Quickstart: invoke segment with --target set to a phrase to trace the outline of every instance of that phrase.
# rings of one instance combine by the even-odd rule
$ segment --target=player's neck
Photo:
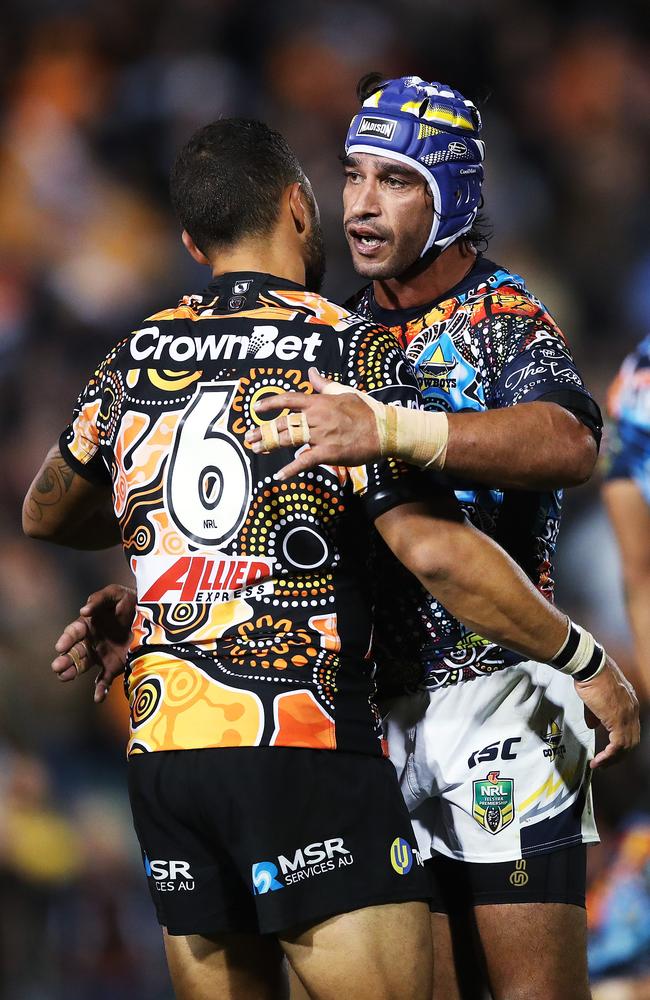
[[[227,248],[221,253],[212,253],[210,260],[213,277],[218,277],[224,273],[249,272],[268,274],[302,285],[305,283],[305,267],[302,255],[284,242],[269,238],[266,243],[257,239],[243,242]]]
[[[426,304],[442,297],[465,277],[473,267],[476,260],[476,251],[463,242],[453,244],[419,274],[402,276],[385,280],[377,280],[373,282],[373,289],[376,302],[381,308],[403,310]]]

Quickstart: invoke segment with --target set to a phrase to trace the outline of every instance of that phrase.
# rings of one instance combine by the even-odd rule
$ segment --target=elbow
[[[584,427],[584,433],[581,438],[571,450],[568,460],[564,486],[573,487],[584,485],[590,480],[596,464],[598,453],[596,442],[592,434],[588,429]]]
[[[47,524],[44,519],[38,519],[34,517],[31,511],[31,499],[29,493],[23,502],[22,515],[22,528],[24,535],[30,538],[38,540],[51,540],[51,532]]]
[[[447,578],[452,570],[453,557],[447,542],[446,531],[440,530],[435,539],[424,539],[409,546],[409,550],[401,560],[413,575],[417,577],[424,586],[429,589]]]

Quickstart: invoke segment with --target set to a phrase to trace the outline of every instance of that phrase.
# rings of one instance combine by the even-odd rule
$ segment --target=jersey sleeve
[[[370,395],[386,404],[420,409],[424,406],[414,371],[392,333],[384,328],[363,322],[353,331],[342,352],[340,381]],[[423,499],[426,494],[424,478],[419,471],[392,457],[349,470],[354,493],[362,499],[368,517],[373,520],[397,505]]]
[[[102,405],[104,375],[112,357],[112,354],[102,362],[79,395],[74,409],[71,422],[60,435],[59,448],[61,455],[74,472],[92,483],[109,485],[111,481],[110,473],[101,454],[98,421]]]
[[[557,327],[547,315],[548,322],[536,318],[524,324],[524,333],[514,338],[514,346],[502,369],[495,388],[496,403],[500,407],[510,407],[522,402],[544,401],[557,403],[570,411],[590,429],[599,444],[602,431],[602,417],[599,407],[585,386],[565,339]]]

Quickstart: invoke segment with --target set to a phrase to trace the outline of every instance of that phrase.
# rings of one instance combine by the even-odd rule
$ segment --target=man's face
[[[430,233],[433,222],[433,205],[432,198],[424,177],[406,164],[366,152],[344,157],[345,184],[343,194],[344,228],[355,269],[359,274],[372,279],[386,279],[399,276],[417,261]]]

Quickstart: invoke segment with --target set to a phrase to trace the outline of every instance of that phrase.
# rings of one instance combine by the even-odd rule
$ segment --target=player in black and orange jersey
[[[306,289],[317,287],[323,259],[316,207],[301,169],[281,137],[257,123],[227,119],[200,130],[178,156],[171,190],[191,255],[212,269],[214,280],[204,292],[152,317],[111,351],[80,397],[74,420],[47,457],[26,498],[22,520],[29,535],[79,547],[98,548],[121,541],[137,581],[137,605],[126,680],[131,709],[129,783],[134,819],[177,993],[190,998],[279,996],[283,950],[310,992],[321,997],[425,997],[430,992],[431,966],[426,882],[394,771],[383,754],[373,689],[365,523],[373,521],[389,546],[432,592],[473,628],[528,655],[550,660],[566,646],[567,620],[544,601],[499,548],[463,522],[451,496],[440,490],[421,503],[420,478],[392,459],[354,469],[323,466],[281,484],[273,476],[290,454],[259,455],[246,445],[245,433],[259,422],[255,406],[266,396],[308,386],[310,364],[382,401],[415,408],[420,402],[413,374],[393,336]],[[595,661],[605,656],[591,641]]]

